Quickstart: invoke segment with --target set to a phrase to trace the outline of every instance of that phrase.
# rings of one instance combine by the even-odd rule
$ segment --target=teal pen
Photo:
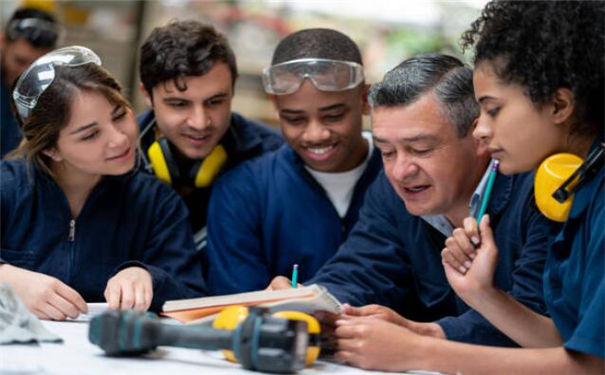
[[[495,160],[492,166],[492,168],[488,179],[487,184],[484,195],[482,200],[480,209],[476,218],[477,222],[480,223],[481,219],[484,215],[486,211],[491,192],[493,188],[494,183],[498,170],[499,165],[499,161]]]
[[[293,266],[292,275],[292,288],[296,288],[297,287],[298,269],[298,264],[294,264]]]

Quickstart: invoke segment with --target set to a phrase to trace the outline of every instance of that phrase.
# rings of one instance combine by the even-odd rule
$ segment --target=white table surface
[[[57,322],[45,321],[44,325],[54,333],[62,337],[65,342],[61,344],[43,343],[39,345],[0,345],[0,375],[22,375],[26,374],[49,375],[66,375],[75,374],[79,375],[96,374],[111,375],[130,374],[176,374],[180,375],[233,374],[259,374],[245,370],[238,364],[231,363],[223,359],[220,352],[180,348],[163,347],[143,357],[115,358],[104,356],[102,350],[88,341],[88,322]],[[313,366],[298,373],[302,375],[321,374],[340,374],[347,375],[386,374],[382,372],[366,371],[326,361],[316,361]]]

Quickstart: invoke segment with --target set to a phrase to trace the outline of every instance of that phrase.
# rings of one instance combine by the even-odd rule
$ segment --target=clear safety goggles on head
[[[85,47],[77,46],[70,46],[53,51],[35,60],[28,68],[18,79],[13,92],[13,97],[17,111],[22,121],[25,122],[38,102],[40,96],[50,85],[54,81],[55,75],[55,67],[60,66],[74,67],[90,63],[101,65],[101,60],[93,51]]]
[[[262,79],[264,88],[267,93],[277,95],[283,95],[290,94],[298,90],[306,78],[310,80],[316,88],[322,91],[340,91],[353,88],[360,84],[364,79],[362,66],[354,62],[337,60],[314,58],[304,58],[277,64],[264,69],[262,73]]]
[[[35,46],[48,47],[53,47],[61,37],[62,31],[58,24],[50,21],[38,18],[25,18],[23,19],[16,19],[10,22],[7,28],[8,37],[13,40],[23,37]]]

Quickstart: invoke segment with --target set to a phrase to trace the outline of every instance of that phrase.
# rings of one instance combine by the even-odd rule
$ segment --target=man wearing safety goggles
[[[0,38],[0,126],[1,133],[0,138],[1,142],[0,153],[2,157],[16,147],[21,139],[21,134],[12,112],[10,104],[10,91],[19,76],[35,60],[56,47],[59,34],[59,26],[54,16],[43,10],[28,8],[21,8],[16,11],[8,21],[5,29]]]
[[[380,154],[375,150],[369,133],[362,133],[362,116],[368,109],[360,50],[351,39],[338,31],[327,29],[306,29],[290,35],[280,42],[274,53],[271,66],[263,70],[263,84],[277,111],[283,135],[288,143],[276,152],[243,164],[221,178],[214,187],[209,208],[209,218],[220,216],[220,220],[210,220],[208,226],[207,273],[209,287],[214,294],[232,293],[265,288],[274,276],[289,274],[294,264],[298,264],[299,281],[305,282],[331,257],[346,238],[357,220],[366,190],[381,169]]]

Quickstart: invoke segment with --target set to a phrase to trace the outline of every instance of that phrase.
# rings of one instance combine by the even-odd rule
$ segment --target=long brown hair
[[[40,170],[54,177],[50,167],[50,159],[43,151],[51,149],[56,146],[60,132],[68,124],[71,114],[73,100],[77,93],[84,91],[98,92],[107,98],[111,104],[131,108],[131,106],[121,93],[121,86],[105,69],[93,63],[72,67],[59,66],[55,67],[55,77],[53,81],[40,97],[30,116],[23,122],[20,117],[16,116],[24,137],[19,147],[8,155],[7,159],[23,158]]]

